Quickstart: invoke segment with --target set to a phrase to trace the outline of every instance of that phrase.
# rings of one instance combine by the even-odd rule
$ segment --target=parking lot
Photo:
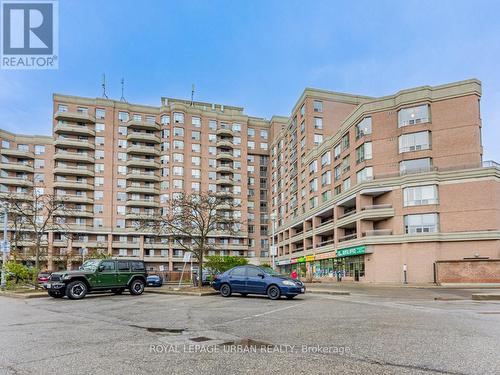
[[[465,299],[472,291],[451,290],[445,291],[392,288],[383,289],[369,288],[351,291],[351,296],[307,294],[294,300],[271,301],[261,297],[180,296],[151,294],[139,296],[90,295],[82,301],[58,300],[47,298],[24,300],[0,297],[0,374],[102,374],[191,373],[244,374],[282,373],[297,374],[367,373],[384,374],[500,374],[500,302],[478,302]],[[435,301],[437,295],[449,300]]]

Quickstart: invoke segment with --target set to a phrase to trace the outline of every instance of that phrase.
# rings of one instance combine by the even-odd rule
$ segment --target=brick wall
[[[461,260],[439,261],[436,262],[436,280],[438,284],[447,283],[500,283],[500,259],[483,259],[481,260]]]

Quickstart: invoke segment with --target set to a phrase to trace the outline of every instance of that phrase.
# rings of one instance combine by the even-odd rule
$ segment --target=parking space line
[[[256,314],[244,317],[243,317],[229,321],[224,322],[216,325],[214,326],[219,326],[233,323],[244,320],[247,320],[267,315],[275,313],[286,310],[305,304],[307,302],[303,302],[301,303],[300,303],[284,307],[264,312],[265,313]]]

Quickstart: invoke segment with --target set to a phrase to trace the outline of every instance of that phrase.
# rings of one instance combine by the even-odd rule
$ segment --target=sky
[[[0,128],[17,133],[51,135],[52,93],[59,93],[100,98],[102,73],[106,73],[108,97],[117,99],[121,96],[120,79],[125,78],[125,98],[132,103],[159,105],[161,96],[190,99],[192,83],[196,87],[195,100],[242,106],[248,115],[269,118],[273,115],[288,115],[305,87],[310,87],[371,96],[389,95],[403,89],[425,85],[435,85],[473,78],[481,79],[483,86],[482,107],[484,159],[500,161],[500,4],[497,0],[340,1],[244,0],[213,1],[116,0],[61,0],[59,4],[59,70],[14,71],[0,70]]]

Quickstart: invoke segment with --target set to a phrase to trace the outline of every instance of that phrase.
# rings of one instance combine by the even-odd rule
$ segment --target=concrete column
[[[53,232],[49,232],[48,234],[48,238],[47,257],[47,269],[51,271],[55,270],[54,269],[53,252],[53,240],[54,236]]]
[[[139,246],[140,244],[140,259],[144,260],[144,235],[140,235]]]
[[[108,241],[107,247],[107,251],[109,256],[112,256],[113,254],[113,249],[112,244],[113,240],[113,236],[111,233],[107,235],[107,243]]]

